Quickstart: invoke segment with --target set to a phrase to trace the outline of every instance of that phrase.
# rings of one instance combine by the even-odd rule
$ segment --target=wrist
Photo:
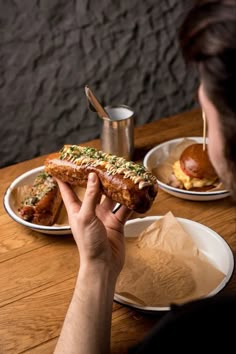
[[[69,307],[64,326],[64,336],[74,349],[69,352],[75,352],[79,351],[85,353],[110,353],[110,340],[112,313],[112,307],[115,288],[116,278],[104,264],[92,264],[86,265],[83,261],[83,267],[80,267],[73,296]],[[58,348],[59,352],[68,352],[68,348],[64,347],[64,343],[60,341]]]
[[[98,284],[103,284],[104,286],[108,286],[112,289],[115,288],[116,283],[118,275],[111,271],[108,267],[103,264],[98,264],[94,265],[85,265],[82,267],[80,267],[77,279],[81,284],[85,284],[88,286],[93,286],[93,284],[100,285]]]

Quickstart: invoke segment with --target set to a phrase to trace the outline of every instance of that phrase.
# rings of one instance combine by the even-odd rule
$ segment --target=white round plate
[[[227,190],[216,190],[203,192],[191,191],[181,189],[173,187],[165,183],[158,179],[158,183],[160,188],[166,192],[176,197],[189,200],[198,201],[208,201],[222,199],[228,197],[231,193]],[[185,139],[190,139],[195,141],[198,143],[203,143],[203,137],[187,137],[185,138],[179,138],[168,141],[156,146],[149,151],[145,156],[143,162],[144,166],[150,170],[157,167],[160,164],[167,158],[170,152],[173,148],[175,146]]]
[[[234,259],[232,251],[228,244],[221,236],[211,229],[197,222],[182,218],[176,217],[178,221],[193,240],[199,251],[203,253],[216,268],[225,274],[224,279],[219,283],[217,287],[210,292],[207,296],[208,297],[216,294],[222,290],[231,278],[234,268]],[[125,237],[136,237],[151,224],[163,216],[149,216],[142,218],[137,218],[126,222],[125,227]],[[143,311],[153,312],[166,311],[170,310],[170,306],[162,307],[152,307],[139,305],[128,298],[115,293],[114,300],[120,303],[137,309]]]
[[[14,196],[12,192],[14,188],[19,187],[24,185],[28,185],[32,184],[38,173],[44,169],[44,166],[41,166],[28,171],[21,175],[16,178],[7,189],[4,196],[3,203],[6,211],[11,218],[20,224],[33,230],[42,233],[46,234],[61,235],[71,234],[71,229],[69,225],[61,226],[47,226],[34,224],[26,221],[21,218],[16,214],[14,206]]]

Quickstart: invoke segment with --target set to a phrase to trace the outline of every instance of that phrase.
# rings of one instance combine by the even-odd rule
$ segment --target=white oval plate
[[[42,225],[34,224],[24,220],[16,213],[16,209],[14,206],[15,202],[14,198],[14,194],[12,192],[15,188],[26,185],[32,184],[37,175],[44,169],[44,166],[40,166],[24,173],[16,178],[10,185],[7,189],[4,196],[3,200],[3,204],[6,211],[11,218],[18,223],[40,233],[58,235],[65,235],[72,234],[71,229],[69,225],[46,226]],[[83,199],[84,190],[83,188],[80,189],[79,197]],[[120,204],[118,202],[115,206],[113,211],[119,208]]]
[[[47,226],[34,224],[24,220],[17,215],[14,208],[14,197],[12,192],[15,188],[20,186],[32,184],[34,180],[39,172],[43,171],[44,165],[39,167],[35,168],[24,173],[16,178],[7,189],[4,196],[3,203],[6,211],[10,217],[18,223],[35,231],[46,234],[61,235],[71,234],[71,229],[69,225],[61,226]]]
[[[160,188],[166,192],[176,197],[189,200],[198,201],[206,201],[222,199],[228,197],[231,193],[227,190],[219,190],[203,192],[189,191],[173,187],[165,183],[158,179],[158,183]],[[156,167],[165,160],[168,156],[173,147],[180,143],[184,139],[190,139],[195,141],[198,143],[203,143],[203,137],[187,137],[183,138],[179,138],[168,141],[154,147],[146,154],[144,158],[143,163],[145,167],[151,170]]]
[[[202,252],[215,267],[225,274],[225,278],[219,283],[217,287],[210,292],[207,296],[208,297],[216,294],[222,290],[231,278],[234,268],[234,259],[232,251],[228,244],[221,236],[211,229],[197,222],[182,218],[175,218],[179,221],[185,230],[193,240],[200,252]],[[151,224],[163,216],[149,216],[142,218],[137,218],[126,222],[125,227],[125,237],[136,237]],[[152,307],[139,305],[128,298],[115,293],[114,300],[122,304],[138,309],[138,310],[151,312],[166,311],[170,310],[170,306],[162,307]]]

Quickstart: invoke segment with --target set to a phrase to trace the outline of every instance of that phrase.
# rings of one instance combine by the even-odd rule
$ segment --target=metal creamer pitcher
[[[105,107],[105,111],[108,113],[109,117],[102,117],[101,124],[101,146],[103,151],[109,153],[119,156],[123,157],[128,160],[132,160],[134,149],[134,111],[130,107],[126,105],[121,104],[119,105],[113,105]]]
[[[85,89],[85,93],[89,104],[89,108],[93,111],[97,113],[101,119],[101,132],[100,134],[101,142],[102,151],[122,157],[128,160],[132,160],[134,149],[134,113],[133,109],[128,106],[124,104],[107,106],[104,108],[88,86],[86,84]]]

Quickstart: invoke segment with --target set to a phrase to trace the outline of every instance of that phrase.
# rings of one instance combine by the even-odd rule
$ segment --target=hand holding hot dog
[[[88,183],[83,202],[78,198],[69,185],[57,180],[68,215],[71,228],[80,253],[80,267],[95,266],[96,269],[103,265],[111,269],[112,273],[115,279],[122,268],[124,260],[124,238],[123,234],[124,224],[131,212],[127,207],[123,206],[115,213],[112,212],[115,202],[108,198],[106,198],[100,203],[101,196],[99,179],[95,173],[91,173],[88,179]]]

